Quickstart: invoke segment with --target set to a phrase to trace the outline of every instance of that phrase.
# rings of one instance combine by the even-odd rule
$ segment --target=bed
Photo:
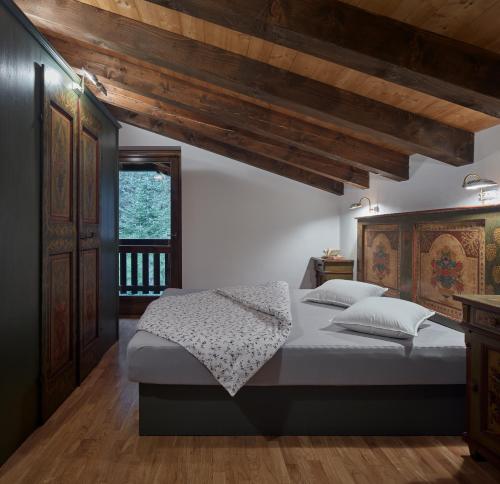
[[[427,321],[412,343],[353,333],[327,324],[328,320],[341,309],[301,302],[302,291],[292,291],[291,298],[293,324],[291,333],[283,346],[233,398],[217,384],[209,372],[183,348],[167,340],[139,331],[130,342],[128,357],[129,377],[139,383],[140,403],[140,434],[146,435],[459,435],[465,430],[466,350],[461,329],[462,307],[452,296],[456,294],[500,294],[500,206],[479,206],[469,208],[445,209],[358,218],[357,261],[357,279],[389,288],[388,296],[413,301],[436,312],[432,322]]]
[[[127,358],[129,378],[139,383],[140,403],[140,435],[362,435],[453,435],[463,433],[465,420],[464,404],[465,386],[465,349],[463,333],[431,321],[426,322],[415,340],[397,340],[351,332],[328,322],[331,317],[343,309],[334,306],[301,302],[307,290],[290,290],[293,327],[289,338],[272,359],[268,361],[234,397],[230,397],[203,365],[180,345],[144,331],[137,332],[129,343]],[[190,291],[171,290],[165,296],[182,294]]]

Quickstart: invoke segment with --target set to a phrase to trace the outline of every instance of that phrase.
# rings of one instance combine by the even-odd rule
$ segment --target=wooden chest
[[[354,261],[346,259],[337,260],[318,258],[313,258],[315,267],[316,277],[316,285],[318,286],[331,279],[342,279],[353,280],[353,275]]]
[[[500,296],[478,295],[476,296],[454,296],[464,304],[464,326],[466,330],[467,362],[467,382],[468,416],[467,432],[465,437],[470,449],[471,456],[475,458],[484,457],[500,465]]]

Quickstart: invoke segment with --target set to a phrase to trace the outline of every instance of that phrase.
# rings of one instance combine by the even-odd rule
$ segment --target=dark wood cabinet
[[[476,296],[454,296],[464,304],[464,325],[466,330],[467,360],[467,382],[468,416],[467,432],[465,437],[470,449],[471,455],[476,458],[485,457],[500,465],[500,296],[478,295]]]
[[[43,419],[47,418],[76,386],[117,338],[117,174],[118,124],[90,91],[80,92],[74,88],[79,78],[11,0],[3,0],[0,4],[0,62],[2,73],[0,104],[0,216],[2,231],[0,238],[0,292],[3,304],[0,316],[0,367],[4,369],[0,382],[0,465]]]
[[[346,259],[337,259],[313,258],[316,277],[316,287],[331,279],[340,279],[353,280],[353,275],[354,261]]]

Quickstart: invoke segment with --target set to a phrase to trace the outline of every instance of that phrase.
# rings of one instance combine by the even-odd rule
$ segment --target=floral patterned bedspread
[[[138,323],[138,329],[146,331],[181,345],[207,367],[219,383],[233,396],[276,352],[284,343],[290,333],[292,322],[290,307],[289,285],[281,280],[261,285],[251,286],[237,286],[182,295],[162,297],[150,304]]]

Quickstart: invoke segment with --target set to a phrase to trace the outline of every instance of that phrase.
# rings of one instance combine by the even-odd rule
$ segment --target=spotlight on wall
[[[107,96],[107,91],[105,87],[98,79],[94,74],[88,71],[84,68],[81,68],[82,72],[85,78],[86,78],[95,85],[100,92],[106,96]]]
[[[352,210],[358,209],[362,207],[363,206],[362,204],[363,200],[367,200],[368,201],[369,211],[371,213],[378,213],[379,209],[378,205],[373,205],[372,207],[371,200],[367,197],[362,197],[359,201],[359,202],[351,204],[349,208]]]
[[[470,190],[480,190],[479,195],[479,200],[483,202],[487,198],[486,194],[488,190],[485,189],[497,187],[498,183],[492,180],[488,179],[481,178],[477,173],[471,173],[466,175],[461,186],[465,189]]]
[[[80,82],[73,82],[72,84],[72,88],[78,96],[81,96],[84,92],[84,79],[82,76],[80,79]]]

